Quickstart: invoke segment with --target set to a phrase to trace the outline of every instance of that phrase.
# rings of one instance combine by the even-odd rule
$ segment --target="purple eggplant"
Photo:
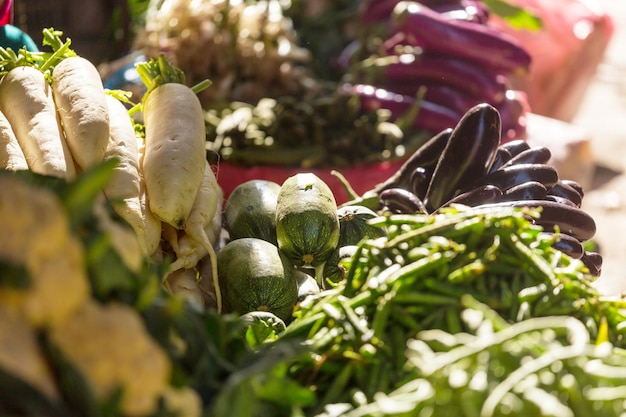
[[[584,190],[580,183],[574,180],[564,179],[563,179],[559,181],[559,182],[573,189],[580,195],[581,199],[584,197]]]
[[[506,190],[500,200],[501,201],[537,200],[541,200],[545,199],[548,190],[541,182],[535,181],[527,181],[523,183],[513,186]]]
[[[434,4],[430,5],[420,2],[441,14],[444,19],[466,21],[481,24],[487,24],[490,17],[490,13],[489,9],[482,1],[466,0],[461,0],[457,3],[452,3]]]
[[[497,150],[494,160],[491,166],[488,171],[488,174],[498,169],[508,161],[512,158],[511,153],[504,147],[500,146]]]
[[[372,191],[377,194],[388,188],[404,188],[412,191],[414,184],[418,170],[423,170],[425,174],[434,169],[441,154],[445,148],[450,138],[453,128],[447,128],[433,136],[408,157],[397,171],[383,182],[377,185]],[[420,194],[413,192],[418,196]],[[428,180],[431,176],[427,176]]]
[[[398,30],[406,33],[412,36],[416,45],[427,51],[454,56],[459,59],[465,59],[479,63],[483,68],[492,70],[504,74],[524,75],[528,73],[532,59],[530,54],[516,38],[486,25],[458,20],[446,19],[430,8],[416,2],[401,1],[394,8],[392,15],[393,26]]]
[[[462,114],[442,105],[423,100],[416,104],[416,98],[392,92],[382,88],[361,84],[344,84],[340,86],[339,91],[345,94],[355,95],[359,97],[362,108],[367,111],[375,111],[381,109],[389,110],[391,114],[391,121],[395,121],[411,110],[414,105],[418,106],[417,116],[411,122],[411,127],[417,130],[424,130],[432,133],[439,132],[456,124],[462,116]]]
[[[379,198],[381,206],[393,213],[405,214],[426,213],[425,207],[422,201],[412,192],[403,188],[389,188],[380,192]]]
[[[460,204],[470,206],[474,206],[493,202],[499,199],[503,194],[502,190],[496,186],[490,185],[484,185],[462,193],[452,198],[442,205],[440,208],[449,206],[453,204]]]
[[[540,146],[535,146],[521,152],[502,166],[506,167],[517,164],[545,164],[549,162],[552,155],[550,149],[546,147]]]
[[[603,262],[603,258],[599,253],[586,251],[580,259],[587,268],[590,274],[594,276],[599,276],[601,272]]]
[[[390,55],[378,61],[378,64],[366,67],[357,72],[357,77],[363,77],[366,81],[370,80],[380,86],[386,87],[387,83],[392,86],[403,86],[408,90],[406,94],[412,95],[421,85],[447,85],[463,93],[480,102],[485,102],[493,105],[504,100],[507,92],[510,88],[509,80],[485,69],[474,63],[457,58],[451,55],[441,55],[430,53],[423,53],[419,54],[406,54],[395,56]]]
[[[552,247],[562,252],[575,259],[580,259],[585,252],[582,244],[576,239],[566,234],[560,233],[556,235],[556,241],[552,245]],[[548,232],[541,232],[544,234],[550,235],[554,235],[554,233]]]
[[[478,179],[472,186],[488,184],[498,186],[506,193],[509,188],[531,181],[535,181],[541,183],[548,189],[558,182],[558,174],[555,168],[544,164],[535,164],[529,163],[527,164],[516,164],[501,168]]]
[[[374,24],[388,21],[394,9],[402,0],[366,0],[361,6],[359,12],[360,21],[365,24]],[[466,7],[464,0],[422,0],[420,3],[428,7],[438,8],[444,8],[448,10],[454,9],[461,10]],[[474,13],[471,9],[468,13]]]
[[[487,103],[482,103],[468,110],[455,127],[433,173],[424,201],[427,210],[431,212],[438,208],[478,178],[485,176],[495,157],[500,141],[500,119],[497,109]]]
[[[534,223],[542,227],[544,231],[551,232],[558,228],[560,232],[571,236],[582,242],[589,240],[596,234],[596,225],[594,219],[587,213],[581,209],[552,201],[544,200],[521,200],[519,201],[511,201],[492,203],[481,205],[475,207],[495,207],[540,208],[540,217],[536,219],[532,219]]]
[[[442,84],[438,82],[422,82],[419,81],[414,83],[386,81],[384,84],[388,90],[395,92],[413,96],[423,93],[423,99],[437,104],[443,105],[463,114],[474,106],[485,101],[471,96],[468,93],[448,84]]]
[[[547,195],[552,197],[565,199],[569,201],[577,207],[581,207],[583,197],[579,194],[577,190],[563,182],[559,180],[559,182],[550,188]]]
[[[501,145],[500,148],[504,149],[510,153],[511,157],[514,157],[520,153],[530,148],[530,144],[526,141],[521,139],[510,141]]]

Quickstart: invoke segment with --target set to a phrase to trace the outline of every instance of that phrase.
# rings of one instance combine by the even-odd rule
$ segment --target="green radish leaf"
[[[492,13],[501,17],[515,29],[524,29],[534,31],[541,29],[543,27],[543,23],[539,16],[536,15],[526,9],[518,7],[505,0],[484,0],[484,2]]]

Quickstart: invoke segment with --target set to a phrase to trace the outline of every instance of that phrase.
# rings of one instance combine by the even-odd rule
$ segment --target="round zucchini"
[[[254,311],[262,311],[271,312],[287,323],[290,319],[298,297],[298,286],[294,267],[286,256],[274,245],[264,240],[256,238],[240,238],[229,242],[220,251],[217,256],[218,275],[222,298],[222,308],[224,313],[237,313],[241,315]]]
[[[346,205],[338,208],[338,215],[340,226],[340,236],[338,246],[357,245],[362,239],[369,238],[376,238],[384,236],[386,233],[385,229],[367,223],[368,220],[378,217],[375,212],[367,207],[359,205]]]
[[[277,183],[267,180],[255,179],[244,182],[233,189],[224,206],[224,217],[229,234],[231,240],[247,237],[255,237],[277,245],[276,232],[276,209],[278,196],[281,186]]]
[[[259,345],[266,341],[267,339],[275,337],[286,329],[286,325],[284,321],[274,314],[266,311],[252,311],[240,316],[240,319],[243,325],[243,336],[248,338],[248,340],[258,345]]]
[[[298,173],[284,181],[279,192],[276,211],[276,229],[278,246],[289,258],[295,266],[316,267],[322,265],[335,249],[339,240],[339,224],[336,201],[332,192],[326,183],[313,173]]]
[[[324,266],[323,273],[323,287],[326,288],[329,283],[338,283],[344,280],[347,272],[347,268],[344,264],[347,260],[351,259],[356,252],[358,246],[354,245],[347,245],[343,246],[338,246],[328,259]]]

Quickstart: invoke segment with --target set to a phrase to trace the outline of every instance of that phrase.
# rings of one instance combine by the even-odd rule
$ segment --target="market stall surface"
[[[623,51],[626,40],[626,3],[612,0],[602,0],[598,3],[611,15],[615,25],[615,32],[601,65],[581,104],[573,123],[583,128],[589,133],[595,166],[593,180],[585,195],[584,208],[596,220],[597,232],[595,239],[603,256],[603,267],[601,276],[597,283],[602,292],[615,293],[626,291],[626,105],[626,56]]]

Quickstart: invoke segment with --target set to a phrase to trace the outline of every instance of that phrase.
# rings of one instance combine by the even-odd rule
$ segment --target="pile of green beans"
[[[335,287],[303,301],[295,313],[296,317],[279,339],[302,338],[312,354],[292,365],[290,375],[300,383],[311,387],[320,396],[318,405],[352,401],[356,392],[370,402],[378,392],[391,392],[414,374],[415,370],[407,370],[405,353],[407,342],[423,331],[436,330],[454,335],[473,331],[462,318],[465,307],[462,300],[468,295],[490,308],[507,323],[516,323],[539,317],[562,316],[580,321],[592,342],[608,341],[614,346],[623,347],[626,324],[622,302],[605,300],[593,286],[593,278],[580,260],[568,256],[552,247],[559,234],[545,234],[541,227],[532,224],[530,218],[539,215],[537,209],[506,207],[471,208],[466,206],[450,206],[435,214],[388,214],[370,221],[388,230],[387,237],[362,241],[348,262],[346,279]]]
[[[588,416],[617,416],[623,413],[626,394],[626,351],[607,344],[593,345],[585,325],[577,319],[558,316],[538,317],[511,324],[469,296],[465,296],[462,303],[468,308],[462,313],[473,330],[455,334],[437,329],[422,331],[408,341],[406,347],[406,366],[412,377],[387,393],[380,392],[370,401],[363,401],[363,396],[355,393],[353,403],[327,409],[317,417],[342,416],[347,417],[428,415],[432,417],[460,416],[485,417],[513,415],[563,417]]]

